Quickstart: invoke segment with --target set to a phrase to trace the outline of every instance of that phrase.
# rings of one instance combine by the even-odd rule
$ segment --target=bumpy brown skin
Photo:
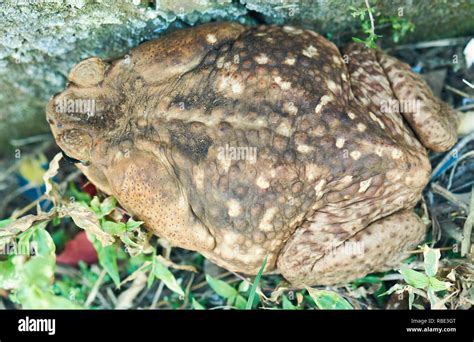
[[[425,146],[437,151],[449,149],[456,140],[456,120],[452,110],[433,96],[426,84],[404,64],[380,51],[353,44],[346,49],[345,62],[335,45],[312,31],[291,27],[264,26],[250,27],[227,23],[214,23],[172,33],[160,39],[142,44],[125,57],[108,63],[94,57],[81,62],[71,71],[69,88],[52,98],[47,111],[48,120],[58,144],[69,156],[81,161],[80,168],[92,182],[105,192],[114,195],[129,212],[145,222],[147,227],[176,246],[198,251],[217,264],[234,271],[255,275],[267,255],[266,272],[281,272],[294,286],[339,283],[396,266],[405,256],[404,252],[423,239],[426,228],[412,210],[428,181],[430,167]],[[65,99],[95,99],[98,107],[93,116],[78,112],[60,113],[55,106],[56,101]],[[257,159],[238,160],[220,155],[225,147],[256,147]],[[383,112],[385,101],[396,100],[419,100],[419,109]]]

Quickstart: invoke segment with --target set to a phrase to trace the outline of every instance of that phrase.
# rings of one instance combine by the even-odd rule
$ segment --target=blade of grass
[[[251,310],[258,285],[264,269],[267,261],[268,256],[266,256],[258,273],[250,290],[250,291],[246,307],[246,310]]]

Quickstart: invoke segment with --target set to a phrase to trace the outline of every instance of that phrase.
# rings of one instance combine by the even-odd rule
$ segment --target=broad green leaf
[[[246,307],[247,311],[248,310],[252,309],[257,288],[264,269],[267,261],[268,256],[266,256],[255,279],[250,291]]]
[[[80,306],[65,298],[60,296],[57,296],[48,291],[43,290],[37,286],[33,285],[33,286],[23,288],[15,295],[21,304],[23,309],[81,309]]]
[[[17,265],[20,269],[21,274],[23,283],[21,287],[36,286],[42,288],[46,288],[50,285],[52,280],[54,276],[55,262],[55,255],[39,255],[31,258],[25,263],[22,265]]]
[[[148,275],[147,282],[147,288],[150,289],[153,284],[154,280],[155,280],[155,276],[154,274],[153,267],[151,271]]]
[[[97,252],[99,261],[100,264],[111,278],[118,289],[120,286],[120,279],[117,262],[116,249],[114,245],[103,247],[101,243],[97,239],[93,238],[93,244]]]
[[[119,235],[127,230],[126,225],[126,224],[121,222],[115,223],[117,222],[109,221],[105,221],[101,223],[101,225],[102,229],[107,233],[113,235]]]
[[[172,291],[180,295],[180,296],[184,296],[184,293],[171,271],[159,261],[155,258],[153,266],[153,271],[155,276],[159,279]]]
[[[22,282],[20,276],[17,271],[16,265],[13,263],[12,259],[9,259],[5,261],[0,261],[0,289],[9,290],[17,288]]]
[[[230,299],[234,300],[238,294],[237,290],[225,282],[214,278],[208,274],[206,274],[206,280],[212,289],[220,296],[226,299]]]
[[[247,301],[242,295],[238,294],[235,298],[234,300],[234,304],[237,309],[242,310],[246,309],[247,305]],[[229,304],[232,305],[232,303]]]
[[[207,309],[196,300],[194,299],[196,298],[192,298],[192,306],[194,310],[204,310]]]
[[[314,301],[316,305],[319,309],[353,309],[350,303],[338,294],[332,291],[324,290],[320,290],[314,289],[310,287],[306,287],[310,296]]]
[[[33,251],[30,247],[32,244],[35,248],[34,251],[38,254],[42,255],[47,254],[55,254],[55,245],[49,233],[45,229],[49,221],[45,221],[34,225],[26,231],[20,234],[18,237],[17,253],[23,255],[31,255]]]
[[[28,255],[28,257],[31,253],[30,242],[35,231],[34,227],[31,227],[31,228],[22,233],[18,235],[17,252],[18,254],[23,255]]]
[[[100,204],[100,213],[102,217],[108,215],[115,209],[117,201],[116,200],[114,197],[108,197],[101,203]]]
[[[45,221],[43,226],[38,225],[34,232],[34,236],[33,237],[36,251],[38,255],[48,255],[55,256],[56,247],[52,238],[48,231],[45,228],[47,222]]]
[[[292,303],[284,294],[282,297],[282,308],[285,310],[298,310],[298,307],[292,304]]]
[[[101,216],[100,203],[100,201],[98,197],[96,196],[94,196],[90,203],[90,208],[99,216]]]
[[[425,272],[429,277],[433,277],[437,274],[439,263],[439,261],[441,254],[439,249],[433,249],[426,245],[423,247],[424,261]]]
[[[429,286],[429,277],[422,273],[408,268],[402,268],[399,272],[401,273],[405,281],[410,285],[416,288],[423,289]]]
[[[139,221],[135,221],[131,218],[127,221],[126,226],[127,231],[133,231],[135,230],[143,224],[145,222]]]
[[[451,283],[442,281],[439,280],[434,277],[430,277],[429,282],[429,288],[436,292],[447,290],[449,290],[452,285]]]

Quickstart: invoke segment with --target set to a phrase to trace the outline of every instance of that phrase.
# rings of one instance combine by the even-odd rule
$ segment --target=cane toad
[[[434,96],[425,83],[405,64],[377,49],[371,49],[353,42],[342,52],[332,43],[313,31],[295,27],[264,26],[248,27],[233,23],[212,23],[174,32],[139,46],[122,58],[108,62],[94,56],[77,64],[70,73],[67,89],[52,98],[47,109],[47,118],[58,145],[99,189],[116,197],[122,206],[145,223],[146,227],[175,246],[197,251],[223,268],[248,274],[256,274],[267,256],[265,272],[280,273],[296,286],[346,282],[369,273],[396,267],[409,250],[424,238],[425,226],[412,211],[430,177],[430,165],[426,150],[445,151],[455,144],[457,120],[454,111]]]

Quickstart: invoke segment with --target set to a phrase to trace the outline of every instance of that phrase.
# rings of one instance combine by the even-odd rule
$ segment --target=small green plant
[[[206,280],[210,287],[220,296],[227,300],[227,306],[233,306],[238,309],[245,309],[247,305],[247,300],[238,292],[240,291],[223,281],[215,278],[208,274],[206,274]]]
[[[330,310],[338,309],[349,310],[353,309],[352,305],[348,301],[342,297],[337,293],[333,291],[315,289],[310,287],[306,287],[307,292],[308,291],[309,295],[319,309]]]
[[[50,235],[46,229],[47,222],[42,222],[32,226],[26,231],[17,235],[9,241],[18,247],[14,254],[8,255],[7,260],[0,261],[0,288],[4,289],[9,291],[12,302],[19,304],[25,309],[76,309],[82,307],[70,299],[55,294],[51,281],[55,271],[56,262],[55,245]],[[0,226],[6,227],[5,223],[10,220],[0,221]]]
[[[77,189],[74,185],[70,185],[67,195],[61,194],[57,185],[51,180],[58,172],[61,154],[58,154],[51,162],[43,177],[46,188],[45,195],[54,205],[47,213],[38,209],[37,215],[27,215],[19,218],[0,221],[0,246],[8,246],[9,250],[5,259],[0,261],[0,288],[8,291],[11,300],[24,308],[38,309],[57,308],[80,308],[84,306],[89,289],[79,285],[71,277],[55,278],[56,264],[56,245],[47,229],[48,225],[52,230],[65,220],[84,230],[97,252],[99,264],[113,283],[118,288],[137,274],[133,273],[121,283],[118,261],[125,259],[131,260],[140,257],[142,262],[136,271],[149,272],[148,287],[153,284],[154,279],[159,279],[169,289],[180,296],[184,296],[184,292],[168,267],[173,264],[154,254],[156,250],[150,243],[151,234],[140,226],[144,223],[130,218],[125,221],[124,216],[117,206],[117,201],[112,197],[107,197],[102,200],[96,196],[92,198],[88,194]],[[80,265],[82,274],[85,278],[87,271]],[[87,282],[94,284],[98,279]],[[129,253],[130,257],[124,253],[124,249]]]
[[[360,19],[363,33],[364,33],[368,36],[364,39],[362,39],[355,37],[352,38],[353,41],[365,44],[368,48],[374,48],[377,46],[375,42],[380,36],[375,34],[375,27],[373,15],[374,11],[369,5],[365,8],[357,9],[351,6],[350,8],[351,14],[354,18],[358,17]]]
[[[390,24],[391,28],[392,39],[394,43],[397,43],[404,37],[409,33],[414,32],[415,28],[415,24],[407,19],[403,18],[399,16],[391,16],[386,18],[382,18],[379,20],[380,24]]]
[[[439,262],[441,254],[439,249],[432,249],[426,245],[423,247],[424,263],[424,272],[419,272],[407,267],[401,267],[400,272],[407,285],[397,284],[393,286],[387,291],[381,294],[380,296],[394,293],[401,294],[407,291],[409,302],[409,308],[415,307],[422,308],[421,306],[414,304],[416,294],[428,299],[431,305],[431,308],[441,308],[448,297],[442,299],[437,296],[437,293],[445,294],[453,287],[452,283],[440,280],[436,276],[438,272]]]
[[[415,24],[410,21],[410,20],[403,18],[402,14],[385,17],[369,6],[368,1],[366,1],[366,7],[362,8],[349,7],[352,17],[360,19],[362,32],[367,35],[364,39],[353,37],[353,41],[365,44],[368,48],[375,48],[377,39],[382,36],[375,33],[376,26],[375,24],[376,20],[381,26],[389,25],[391,29],[392,42],[397,43],[410,32],[414,32],[415,28]]]

